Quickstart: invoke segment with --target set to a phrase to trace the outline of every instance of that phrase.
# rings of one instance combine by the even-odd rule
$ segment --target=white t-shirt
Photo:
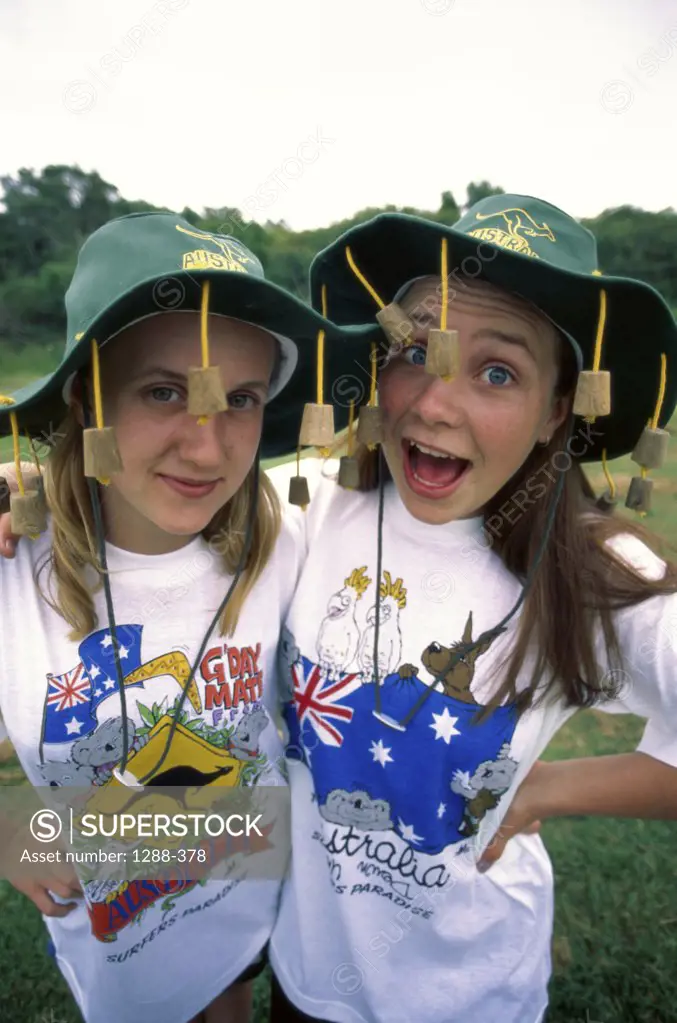
[[[306,514],[307,558],[291,608],[284,643],[290,665],[287,708],[292,804],[292,864],[270,946],[271,963],[289,999],[311,1017],[347,1023],[537,1023],[547,1006],[553,907],[553,875],[541,837],[520,835],[510,841],[501,859],[484,875],[474,864],[494,833],[520,783],[572,711],[557,700],[519,715],[508,705],[479,725],[471,720],[492,691],[496,667],[515,636],[519,610],[502,634],[470,661],[460,661],[447,678],[444,691],[432,687],[432,672],[443,675],[454,642],[473,638],[500,623],[517,601],[521,586],[489,548],[479,518],[432,527],[412,518],[389,483],[384,501],[378,695],[373,679],[377,552],[378,493],[351,493],[318,476],[320,464],[302,463],[317,486]],[[638,749],[677,767],[677,687],[675,683],[677,596],[651,599],[616,616],[628,676],[614,676],[619,695],[603,709],[649,719]],[[618,551],[657,579],[664,573],[663,562],[627,534],[613,541]],[[414,706],[418,708],[404,729],[384,724],[374,713],[380,695],[380,713],[400,725]],[[270,474],[283,494],[290,470],[285,467]],[[607,669],[601,637],[597,655],[602,675]],[[525,687],[531,674],[527,663],[519,681]]]
[[[44,918],[56,948],[56,959],[88,1023],[184,1023],[230,985],[256,958],[269,939],[279,898],[280,880],[209,880],[173,890],[132,880],[118,890],[114,882],[86,882],[84,899],[64,919]],[[98,628],[81,643],[68,641],[69,627],[41,598],[33,580],[34,569],[50,546],[49,533],[32,542],[23,540],[13,561],[0,560],[0,607],[3,611],[0,650],[0,707],[11,740],[27,777],[36,785],[105,785],[122,755],[122,718],[103,590],[95,595]],[[288,608],[300,567],[299,535],[290,515],[267,567],[246,602],[233,637],[222,637],[217,629],[211,634],[195,678],[195,685],[165,762],[211,771],[227,761],[239,784],[284,784],[280,772],[282,749],[278,731],[277,652],[280,624]],[[107,554],[124,677],[145,666],[144,681],[125,685],[131,755],[127,766],[134,773],[134,756],[158,747],[151,768],[162,753],[173,708],[181,693],[181,671],[193,665],[209,625],[232,580],[221,571],[221,559],[200,536],[178,551],[163,556],[144,556],[107,546]]]

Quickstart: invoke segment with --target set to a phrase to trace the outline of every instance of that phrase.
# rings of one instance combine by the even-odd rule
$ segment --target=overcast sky
[[[0,0],[0,80],[2,91],[0,174],[60,162],[98,171],[129,199],[140,198],[175,209],[238,206],[256,220],[284,220],[295,229],[325,225],[366,207],[392,204],[437,208],[443,189],[463,201],[467,182],[486,178],[508,190],[543,197],[576,216],[590,216],[626,202],[654,210],[677,205],[677,2],[665,0],[215,0]]]

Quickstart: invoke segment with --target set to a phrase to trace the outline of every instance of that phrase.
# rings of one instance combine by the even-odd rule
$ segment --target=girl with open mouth
[[[342,325],[379,321],[385,334],[365,375],[357,429],[349,429],[339,462],[303,462],[313,495],[306,516],[307,556],[287,621],[291,696],[284,711],[289,735],[293,857],[271,943],[274,1023],[307,1019],[353,1023],[540,1023],[547,1008],[553,916],[553,871],[538,829],[546,817],[584,814],[677,819],[677,571],[642,524],[613,515],[614,486],[597,500],[581,466],[632,452],[638,467],[627,496],[628,507],[643,513],[649,508],[650,471],[660,465],[677,396],[677,328],[666,302],[647,284],[600,275],[593,236],[562,211],[531,197],[500,194],[472,206],[454,227],[390,212],[350,230],[316,257],[310,272],[313,302],[325,292],[329,317]],[[646,718],[643,739],[633,753],[548,763],[540,759],[554,734],[581,706]],[[340,593],[347,610],[339,620],[327,613]],[[289,468],[270,472],[281,488]]]

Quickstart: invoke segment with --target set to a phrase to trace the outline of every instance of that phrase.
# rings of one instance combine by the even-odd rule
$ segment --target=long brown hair
[[[98,626],[92,598],[92,589],[86,578],[86,569],[91,568],[102,583],[94,521],[88,486],[84,473],[83,430],[72,407],[57,434],[57,441],[45,465],[44,474],[45,493],[51,515],[52,531],[52,547],[36,570],[41,594],[50,607],[71,626],[70,641],[76,641],[84,638]],[[219,623],[222,634],[228,636],[233,634],[245,600],[263,571],[271,555],[280,530],[281,509],[278,497],[270,481],[260,473],[257,514],[254,522],[251,547],[247,562]],[[202,534],[214,554],[222,559],[224,573],[233,574],[242,554],[254,485],[254,468],[236,494],[214,517]],[[49,568],[48,585],[40,585],[40,579]]]
[[[666,554],[667,543],[642,525],[600,511],[595,504],[595,493],[581,465],[571,454],[582,456],[591,437],[584,427],[572,434],[571,415],[554,433],[548,445],[535,447],[523,465],[483,509],[485,538],[507,568],[524,585],[543,538],[558,483],[561,488],[550,535],[524,601],[515,642],[501,665],[502,681],[486,707],[490,710],[507,700],[516,700],[519,708],[537,704],[556,692],[571,707],[589,707],[619,695],[618,673],[625,670],[613,616],[616,611],[677,591],[677,564]],[[665,575],[659,580],[648,579],[616,556],[607,541],[621,534],[632,534],[666,562]],[[369,491],[378,487],[379,453],[358,445],[354,453],[360,467],[360,490]],[[575,386],[577,371],[571,346],[563,339],[556,395],[570,397]],[[602,629],[610,670],[601,680],[595,653],[595,633],[598,626]],[[517,694],[517,679],[528,652],[535,652],[534,665],[528,687]],[[530,502],[514,503],[520,514],[512,523],[501,510],[519,494],[529,495]],[[384,458],[381,463],[384,483],[392,479]]]

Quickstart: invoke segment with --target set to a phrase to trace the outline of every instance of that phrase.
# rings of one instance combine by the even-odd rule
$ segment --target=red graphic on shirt
[[[247,856],[263,852],[274,847],[270,839],[275,822],[260,825],[261,835],[252,830],[248,835],[226,835],[207,841],[199,841],[197,848],[205,850],[206,862],[192,861],[187,868],[193,876],[161,880],[134,880],[127,882],[107,882],[87,885],[88,907],[92,933],[100,942],[116,942],[118,934],[143,912],[160,899],[164,900],[161,907],[163,911],[171,910],[176,899],[194,889],[197,884],[204,884],[209,871],[216,865],[237,854]],[[181,873],[181,866],[173,866],[171,871],[177,875]]]
[[[251,646],[239,647],[223,645],[217,645],[207,651],[200,665],[200,671],[206,683],[205,694],[205,710],[209,711],[217,707],[228,709],[234,708],[241,704],[250,704],[262,699],[263,693],[263,673],[258,664],[261,651],[261,643],[257,643],[255,648]]]

